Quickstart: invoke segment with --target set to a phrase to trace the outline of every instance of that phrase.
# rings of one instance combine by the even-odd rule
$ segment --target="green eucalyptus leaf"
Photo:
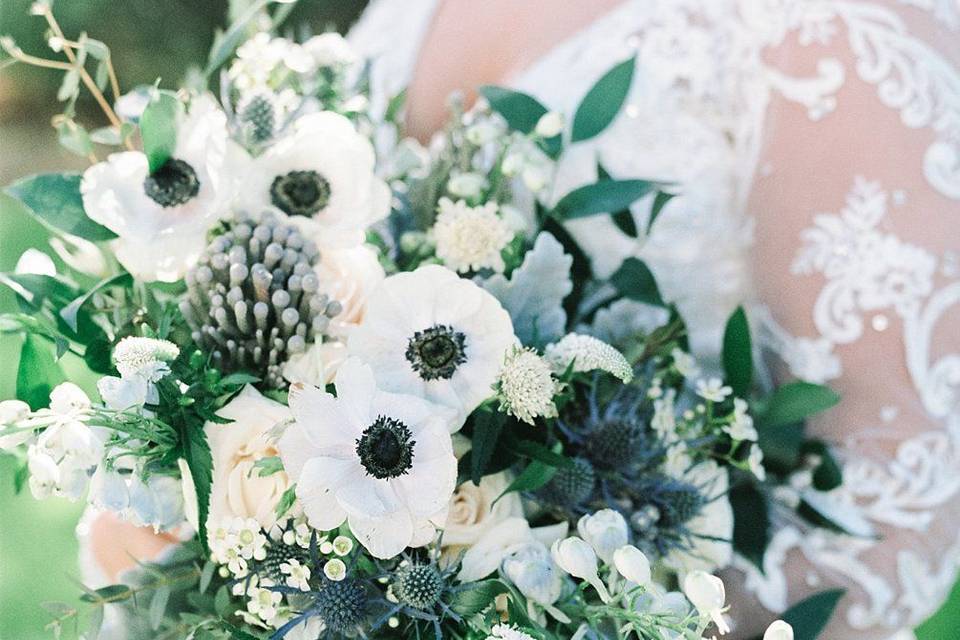
[[[163,585],[156,589],[151,599],[148,614],[148,619],[151,629],[155,631],[159,628],[163,620],[169,600],[171,591],[169,585]]]
[[[610,278],[611,283],[623,297],[638,301],[655,306],[666,307],[653,274],[644,262],[636,258],[631,257],[624,261],[620,267]]]
[[[561,221],[575,219],[605,213],[614,213],[628,208],[635,202],[655,189],[658,185],[651,181],[636,179],[625,180],[603,180],[577,188],[564,196],[555,206],[551,215]]]
[[[836,405],[840,399],[839,395],[831,389],[825,386],[801,381],[797,381],[779,387],[769,399],[765,409],[758,419],[764,428],[777,427],[803,421],[813,415],[824,411]]]
[[[487,100],[493,110],[501,115],[507,122],[511,129],[524,134],[531,133],[542,116],[547,113],[547,109],[537,100],[527,94],[498,86],[486,85],[479,89],[480,94]]]
[[[736,551],[754,564],[763,573],[763,558],[771,536],[769,510],[768,502],[756,487],[750,484],[743,484],[732,489],[728,496],[734,515],[733,547]]]
[[[491,579],[472,583],[455,593],[450,604],[452,610],[462,616],[469,617],[480,613],[489,607],[493,606],[495,598],[500,594],[508,592],[507,586],[499,580]]]
[[[531,491],[535,491],[546,485],[558,471],[557,467],[546,464],[536,460],[533,460],[513,480],[497,499],[514,492]]]
[[[119,584],[114,584],[91,591],[80,596],[80,600],[93,603],[106,601],[111,603],[124,601],[132,595],[132,591],[127,585]]]
[[[614,119],[619,112],[629,92],[635,69],[635,59],[632,57],[616,65],[602,76],[588,92],[578,107],[574,117],[571,141],[576,142],[591,138],[602,132]]]
[[[663,210],[666,204],[676,196],[676,194],[666,192],[661,190],[656,193],[647,225],[647,233],[649,234],[654,223]]]
[[[173,92],[155,89],[139,121],[144,151],[148,159],[149,172],[153,173],[159,169],[173,156],[176,146],[178,121],[184,107]]]
[[[78,70],[72,69],[64,74],[62,81],[57,94],[57,100],[63,102],[73,99],[77,94],[79,89],[80,76]]]
[[[747,397],[751,389],[753,378],[753,362],[752,343],[749,323],[743,307],[738,307],[727,321],[723,339],[722,361],[726,380],[733,390],[735,395],[742,397]]]
[[[95,285],[83,295],[78,297],[60,311],[60,316],[74,332],[78,332],[78,314],[81,308],[86,304],[99,292],[111,286],[125,286],[133,282],[131,274],[123,273],[104,279]]]
[[[93,151],[93,146],[91,137],[85,128],[72,121],[63,121],[57,127],[58,143],[67,150],[76,155],[84,157],[88,157]]]
[[[845,591],[841,589],[834,589],[825,591],[815,594],[796,604],[782,614],[781,619],[791,625],[794,631],[794,640],[816,640],[828,623]]]
[[[54,173],[33,175],[22,179],[5,188],[6,193],[23,204],[32,214],[45,224],[55,229],[92,241],[101,241],[116,238],[116,234],[90,219],[84,210],[80,189],[81,175],[72,173]]]

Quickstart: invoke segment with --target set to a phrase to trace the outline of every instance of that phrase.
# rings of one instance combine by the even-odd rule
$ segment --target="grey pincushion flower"
[[[309,344],[321,341],[330,319],[340,313],[342,305],[318,291],[319,283],[313,269],[319,258],[319,251],[314,243],[304,238],[295,227],[268,212],[256,219],[241,217],[225,231],[214,238],[186,277],[188,292],[180,307],[197,345],[211,353],[214,364],[226,372],[244,370],[259,376],[268,387],[280,387],[284,385],[280,367],[291,354],[303,352]]]

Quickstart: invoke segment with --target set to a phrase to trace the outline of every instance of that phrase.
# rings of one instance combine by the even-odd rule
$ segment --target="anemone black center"
[[[195,171],[191,165],[182,160],[170,158],[160,167],[145,178],[143,185],[145,194],[163,207],[172,207],[184,204],[199,194],[200,184]]]
[[[308,170],[306,171],[293,171],[275,178],[270,188],[271,201],[274,205],[289,215],[312,216],[326,207],[329,202],[331,194],[330,183],[316,171]]]
[[[451,378],[458,367],[466,361],[465,344],[465,335],[446,325],[436,325],[421,331],[417,331],[409,341],[405,355],[412,367],[424,380],[445,379]]]
[[[356,450],[362,465],[368,474],[378,479],[390,479],[406,474],[412,466],[414,443],[410,429],[403,423],[395,419],[379,416],[374,423],[365,430],[356,442],[357,446]]]

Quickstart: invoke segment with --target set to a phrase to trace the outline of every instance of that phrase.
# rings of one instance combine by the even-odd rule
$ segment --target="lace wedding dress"
[[[536,96],[552,108],[571,113],[592,83],[614,63],[636,54],[638,67],[628,104],[614,125],[595,141],[575,147],[561,165],[557,195],[596,179],[597,157],[613,176],[656,178],[677,183],[683,195],[669,203],[650,238],[630,239],[607,219],[596,217],[570,225],[601,276],[611,273],[626,256],[638,255],[653,268],[665,297],[676,302],[690,325],[693,348],[708,360],[717,353],[725,319],[738,304],[746,304],[763,347],[777,357],[769,375],[828,383],[843,395],[843,403],[811,426],[816,434],[834,444],[845,465],[844,486],[828,494],[805,493],[859,536],[814,531],[781,514],[761,572],[740,560],[744,583],[768,609],[778,611],[805,594],[838,584],[849,591],[827,637],[876,640],[891,637],[928,617],[942,602],[960,567],[960,118],[960,1],[948,0],[628,0],[504,83]],[[409,82],[437,0],[375,0],[350,35],[355,46],[375,60],[372,72],[375,100],[382,104]]]

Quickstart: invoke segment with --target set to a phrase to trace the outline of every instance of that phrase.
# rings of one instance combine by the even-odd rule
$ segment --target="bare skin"
[[[554,47],[620,5],[623,0],[593,0],[589,2],[565,0],[489,0],[441,0],[420,50],[419,56],[407,94],[407,132],[424,142],[442,126],[448,115],[446,101],[451,92],[462,91],[469,105],[475,97],[475,88],[487,84],[501,84],[525,70]]]

